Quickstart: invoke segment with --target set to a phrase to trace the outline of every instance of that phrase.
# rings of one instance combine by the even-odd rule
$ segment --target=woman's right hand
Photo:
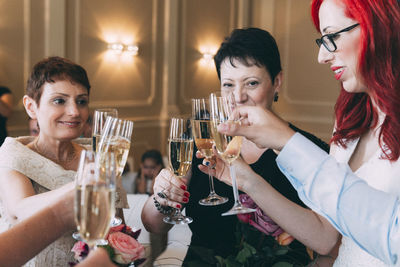
[[[155,179],[153,188],[154,196],[158,202],[162,205],[180,209],[182,207],[182,203],[186,204],[189,200],[190,192],[186,191],[187,187],[185,183],[185,178],[179,178],[173,174],[170,170],[166,169],[162,169]],[[165,195],[165,198],[161,196]]]
[[[295,132],[290,128],[288,123],[280,118],[272,112],[257,106],[241,106],[236,108],[234,112],[242,119],[240,124],[233,124],[223,123],[218,126],[218,131],[225,134],[233,136],[243,136],[255,143],[259,148],[269,148],[277,150],[281,150],[283,147]]]

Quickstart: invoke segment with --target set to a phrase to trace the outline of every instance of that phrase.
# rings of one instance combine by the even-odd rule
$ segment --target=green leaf
[[[288,253],[289,249],[287,246],[282,246],[274,250],[274,254],[278,256],[284,255]]]
[[[247,262],[247,260],[257,253],[256,249],[252,246],[245,242],[243,244],[243,248],[244,249],[240,250],[235,259],[239,262],[243,264],[243,263]]]
[[[245,263],[249,257],[250,258],[252,255],[248,248],[243,248],[237,255],[235,259],[239,262],[241,263]]]
[[[222,267],[226,266],[225,265],[225,259],[220,256],[215,256],[215,259],[216,257],[218,264],[217,262],[217,266]]]
[[[256,254],[257,252],[257,250],[252,246],[246,242],[244,242],[244,247],[250,250],[251,254]]]
[[[286,262],[279,262],[275,263],[272,267],[293,267],[293,264]]]

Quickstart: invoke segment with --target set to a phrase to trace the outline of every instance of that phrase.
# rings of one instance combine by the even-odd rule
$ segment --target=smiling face
[[[221,92],[223,93],[228,91],[233,93],[237,104],[238,105],[258,106],[269,109],[271,108],[275,92],[279,92],[281,85],[282,75],[281,71],[275,78],[275,82],[272,84],[271,76],[265,67],[258,67],[257,65],[247,66],[237,60],[233,60],[233,66],[230,62],[228,58],[222,62],[220,70],[221,74]]]
[[[336,79],[340,81],[347,92],[352,93],[368,92],[358,68],[358,57],[360,49],[360,38],[361,32],[360,25],[347,32],[340,33],[338,37],[334,39],[337,49],[335,52],[329,52],[322,44],[320,47],[318,57],[319,64],[330,64]],[[350,18],[345,15],[345,8],[341,2],[334,0],[324,0],[319,11],[319,16],[321,33],[322,35],[336,32],[359,22]]]
[[[59,140],[71,140],[80,136],[83,131],[84,127],[89,115],[88,100],[88,90],[80,84],[74,84],[67,80],[57,81],[54,83],[45,83],[42,87],[43,91],[40,100],[39,105],[32,99],[26,96],[24,98],[24,103],[28,113],[33,119],[37,119],[40,129],[40,135]]]

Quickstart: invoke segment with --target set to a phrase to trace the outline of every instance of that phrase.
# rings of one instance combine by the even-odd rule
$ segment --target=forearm
[[[329,156],[299,134],[290,141],[277,158],[278,165],[295,187],[303,201],[314,210],[328,219],[342,234],[351,238],[361,247],[373,255],[388,263],[395,263],[400,247],[399,220],[400,214],[398,197],[369,187],[367,183],[353,174],[348,165],[337,163],[335,159]],[[295,164],[302,166],[302,168],[295,168]],[[296,164],[292,162],[296,157]]]
[[[10,216],[15,219],[16,222],[19,222],[31,216],[44,208],[46,208],[51,202],[55,201],[62,195],[74,191],[74,186],[72,182],[58,189],[49,191],[44,193],[33,195],[19,200],[11,206],[8,210]]]
[[[20,266],[36,255],[47,246],[58,238],[68,230],[72,229],[71,219],[65,217],[65,210],[63,206],[51,205],[51,206],[18,223],[7,231],[0,234],[0,261],[2,266]],[[73,212],[66,212],[69,214]]]
[[[141,216],[142,222],[144,226],[148,232],[157,233],[159,234],[168,232],[172,227],[172,225],[163,222],[163,219],[166,215],[163,214],[158,211],[154,204],[153,200],[153,196],[151,196],[146,202],[142,210]]]
[[[251,179],[253,180],[252,184],[247,184],[248,190],[244,190],[267,215],[279,225],[283,229],[299,241],[317,252],[321,254],[325,254],[329,253],[336,243],[339,237],[338,233],[329,223],[329,222],[312,211],[304,208],[289,200],[277,191],[261,177],[257,175],[259,179]]]

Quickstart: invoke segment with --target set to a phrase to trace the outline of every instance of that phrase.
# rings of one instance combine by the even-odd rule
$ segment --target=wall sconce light
[[[137,45],[127,45],[125,48],[125,52],[133,56],[136,56],[138,53],[139,49]]]
[[[209,52],[206,52],[202,54],[202,58],[207,61],[209,61],[213,59],[214,56],[215,55]]]
[[[135,56],[138,54],[139,49],[137,45],[127,45],[120,43],[111,43],[113,44],[108,44],[108,49],[114,53],[114,54],[118,54],[118,55],[123,53],[128,55]]]
[[[118,43],[113,43],[108,45],[108,49],[115,53],[116,54],[121,54],[123,50],[124,46],[122,44]]]
[[[216,52],[216,49],[208,48],[204,49],[202,49],[199,51],[201,55],[200,61],[199,62],[200,66],[212,69],[214,68],[214,63],[213,59],[215,54],[214,49]]]

